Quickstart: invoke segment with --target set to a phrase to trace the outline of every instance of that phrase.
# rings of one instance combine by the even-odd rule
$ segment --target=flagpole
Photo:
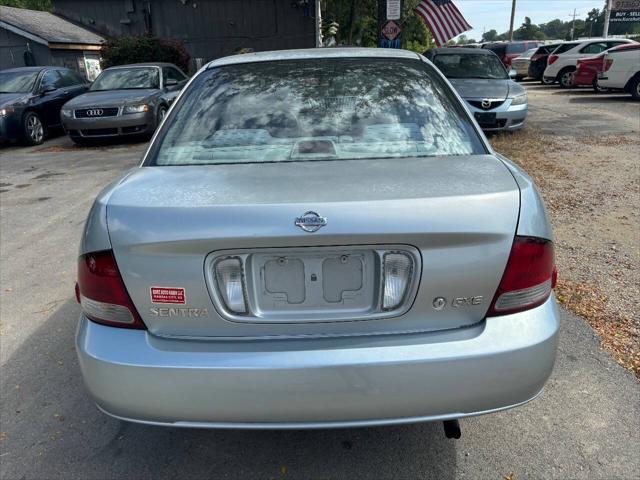
[[[514,22],[516,5],[516,0],[512,0],[512,6],[510,22],[509,39],[511,41],[513,41],[514,26]]]

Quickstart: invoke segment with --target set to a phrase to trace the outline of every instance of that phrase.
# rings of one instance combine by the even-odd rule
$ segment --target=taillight
[[[506,268],[499,286],[486,316],[494,316],[514,313],[533,308],[542,304],[547,300],[556,284],[557,274],[554,261],[554,249],[551,241],[534,237],[517,236],[513,244]]]
[[[550,65],[556,62],[558,59],[559,58],[558,55],[550,55],[548,58],[548,65]]]
[[[604,71],[608,71],[611,67],[613,63],[614,60],[612,59],[606,59],[604,66]]]
[[[84,314],[90,319],[96,322],[111,326],[138,329],[147,329],[132,302],[123,282],[112,251],[108,250],[80,255],[78,262],[78,280],[76,286],[76,296],[83,309]]]

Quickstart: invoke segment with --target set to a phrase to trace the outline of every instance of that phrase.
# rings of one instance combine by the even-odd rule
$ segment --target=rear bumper
[[[76,345],[85,382],[100,408],[110,415],[130,421],[163,425],[212,428],[320,428],[379,425],[450,419],[492,412],[520,405],[537,396],[551,373],[555,359],[559,326],[558,312],[553,297],[542,306],[522,313],[489,319],[473,327],[437,333],[341,338],[246,341],[204,341],[156,338],[146,332],[102,326],[81,318],[77,334]]]
[[[574,86],[592,86],[596,77],[596,73],[591,72],[575,71],[572,77]]]

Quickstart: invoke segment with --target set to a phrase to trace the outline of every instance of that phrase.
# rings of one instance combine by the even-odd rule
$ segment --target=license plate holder
[[[492,112],[475,112],[474,116],[476,120],[480,125],[484,125],[491,126],[497,123],[496,113]]]

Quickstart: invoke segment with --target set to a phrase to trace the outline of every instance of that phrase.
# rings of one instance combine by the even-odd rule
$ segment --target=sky
[[[556,18],[566,21],[571,20],[575,8],[578,18],[586,18],[588,12],[594,8],[602,9],[604,5],[604,0],[517,0],[514,24],[514,29],[518,28],[524,21],[524,16],[529,16],[534,24],[545,23]],[[453,0],[468,22],[474,29],[464,34],[468,37],[480,40],[484,30],[496,29],[499,34],[509,30],[510,17],[512,0]]]

